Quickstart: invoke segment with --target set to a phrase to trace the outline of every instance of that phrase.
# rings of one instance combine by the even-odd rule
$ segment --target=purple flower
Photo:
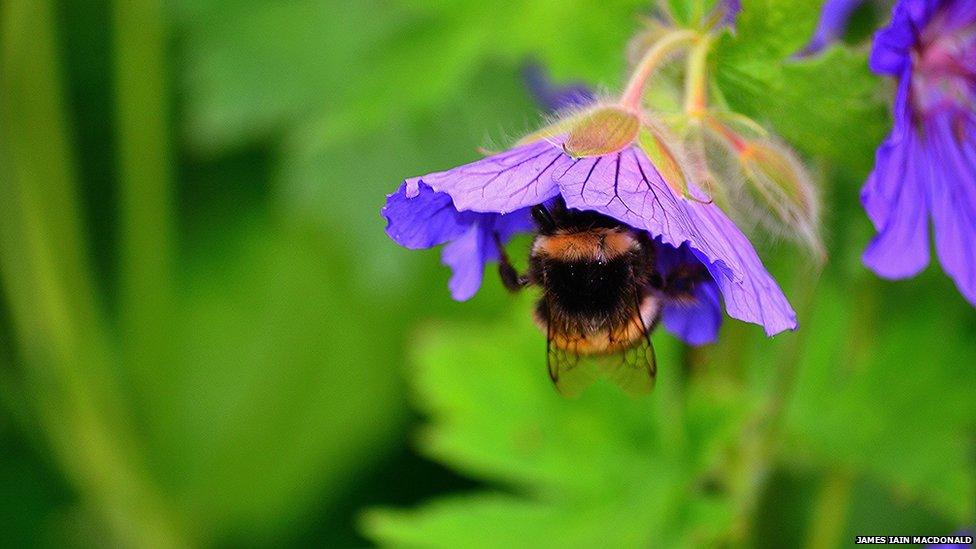
[[[568,208],[598,212],[651,235],[677,256],[677,261],[693,261],[708,271],[717,292],[707,290],[708,283],[699,288],[702,308],[722,297],[730,317],[762,325],[769,336],[796,327],[795,313],[741,231],[691,183],[687,188],[693,199],[673,190],[636,140],[596,155],[579,158],[567,154],[565,135],[533,141],[454,169],[407,179],[398,192],[389,196],[383,215],[388,219],[388,236],[404,246],[415,248],[450,242],[445,250],[445,259],[454,269],[454,279],[464,279],[451,289],[455,297],[468,297],[476,291],[481,277],[472,275],[498,254],[487,235],[493,230],[505,229],[502,239],[525,227],[526,209],[561,195]],[[719,321],[706,317],[701,326],[689,326],[688,315],[693,315],[693,310],[672,307],[664,323],[692,342],[712,341]],[[454,248],[457,241],[465,236],[475,243]]]
[[[741,10],[741,0],[718,0],[712,7],[710,11],[706,13],[700,23],[705,28],[714,31],[718,31],[727,26],[733,33],[735,30],[736,20]],[[680,26],[680,24],[673,23],[674,18],[671,14],[669,18],[674,26]],[[693,26],[697,26],[698,22],[693,22]],[[668,13],[666,7],[664,12]]]
[[[665,329],[686,343],[697,346],[714,343],[717,339],[722,319],[721,297],[717,284],[710,278],[700,283],[691,291],[695,299],[681,302],[671,300],[664,308],[662,315]],[[543,66],[536,64],[529,64],[523,73],[528,87],[539,105],[550,112],[592,104],[596,100],[589,88],[581,84],[563,87],[552,84]],[[673,272],[702,265],[685,245],[678,249],[656,241],[657,246],[658,268],[665,278]],[[732,24],[738,11],[738,2],[730,2],[731,16],[727,23]]]
[[[831,43],[839,39],[844,33],[851,15],[865,0],[827,0],[824,4],[819,22],[811,41],[796,55],[801,57],[815,54],[821,51]]]
[[[536,63],[529,63],[523,68],[522,75],[526,86],[538,104],[547,111],[554,112],[573,107],[585,106],[594,102],[595,98],[591,90],[585,84],[577,83],[562,86],[554,84],[549,77],[548,73],[543,65]]]
[[[741,0],[723,0],[717,4],[715,9],[718,11],[720,16],[719,25],[723,25],[728,26],[734,29],[737,17],[741,9]]]
[[[901,0],[895,5],[891,22],[876,35],[869,65],[874,72],[898,77],[893,130],[877,150],[875,167],[862,190],[861,201],[878,233],[864,252],[863,262],[882,277],[896,279],[914,276],[926,267],[929,261],[929,219],[931,215],[936,251],[943,268],[966,299],[976,306],[976,3],[968,0]]]
[[[408,198],[406,191],[408,183],[404,183],[397,192],[388,196],[382,215],[388,220],[387,233],[396,242],[409,249],[423,249],[447,243],[442,252],[442,262],[453,270],[448,287],[453,298],[459,301],[469,300],[476,293],[481,284],[485,263],[499,259],[499,252],[493,233],[504,243],[515,233],[529,231],[534,227],[527,208],[505,215],[494,213],[460,212],[453,207],[449,194],[433,192],[428,186],[422,186],[414,197]]]
[[[687,301],[668,301],[662,312],[663,324],[668,331],[689,345],[703,345],[716,341],[722,320],[721,301],[721,292],[714,279],[710,278],[699,283],[689,290],[694,299]],[[701,262],[695,256],[687,245],[683,245],[679,248],[661,244],[657,247],[657,268],[666,281],[672,274],[691,267],[701,266]]]

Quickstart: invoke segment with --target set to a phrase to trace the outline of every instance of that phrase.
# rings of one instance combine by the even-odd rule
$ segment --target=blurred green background
[[[530,298],[510,298],[490,272],[479,296],[464,304],[451,302],[437,251],[407,252],[386,239],[378,209],[403,178],[473,160],[478,146],[502,147],[541,119],[519,76],[524,63],[537,59],[558,79],[614,87],[624,78],[626,44],[651,8],[643,1],[198,0],[1,0],[0,22],[0,546],[32,546],[470,546],[841,546],[859,535],[946,534],[976,522],[976,315],[938,268],[900,284],[876,280],[860,264],[859,255],[872,233],[856,197],[887,127],[889,85],[866,71],[864,38],[883,13],[862,12],[848,42],[802,63],[790,58],[812,32],[820,5],[817,1],[747,0],[735,36],[726,36],[713,61],[716,83],[732,107],[771,126],[810,161],[822,186],[830,260],[821,273],[794,248],[759,238],[760,252],[800,314],[801,331],[766,340],[759,328],[727,320],[719,344],[693,351],[658,332],[659,384],[652,396],[634,400],[601,383],[576,401],[559,398],[545,375],[543,338],[529,322]],[[671,0],[677,11],[697,0]]]

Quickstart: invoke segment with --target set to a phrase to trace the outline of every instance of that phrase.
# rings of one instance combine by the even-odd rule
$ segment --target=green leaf
[[[415,404],[430,418],[419,439],[421,449],[432,458],[489,485],[487,489],[460,496],[435,499],[413,510],[372,510],[364,517],[363,529],[374,541],[393,546],[501,546],[519,539],[538,546],[637,545],[695,546],[742,540],[764,480],[776,463],[798,471],[850,472],[858,482],[884,487],[883,497],[924,504],[934,515],[917,519],[967,524],[973,516],[974,492],[970,448],[976,378],[970,365],[976,353],[968,307],[894,299],[895,291],[881,292],[880,302],[871,299],[879,288],[828,275],[817,292],[812,318],[804,315],[803,338],[793,335],[771,342],[758,338],[743,339],[743,324],[728,326],[720,344],[704,351],[698,372],[684,389],[677,382],[683,362],[677,345],[665,334],[656,335],[661,379],[649,398],[630,400],[608,382],[599,383],[576,400],[559,397],[544,374],[544,338],[530,325],[528,304],[523,302],[512,317],[489,324],[434,324],[417,336]],[[918,327],[915,319],[937,317],[941,320]],[[884,523],[891,515],[880,511],[873,520]],[[864,295],[858,302],[841,296]],[[774,402],[784,402],[783,416]]]
[[[668,338],[658,338],[659,364],[663,365],[657,389],[650,398],[629,398],[605,379],[576,399],[565,399],[554,390],[545,370],[545,338],[530,324],[530,304],[523,300],[512,318],[486,325],[435,326],[417,336],[415,404],[431,418],[419,441],[424,452],[455,469],[514,491],[506,496],[487,491],[434,501],[415,511],[372,511],[363,526],[373,540],[392,545],[457,546],[505,546],[504,539],[542,546],[632,546],[645,545],[690,546],[714,541],[729,531],[734,512],[730,497],[710,491],[708,480],[720,467],[754,403],[720,396],[727,391],[707,381],[692,390],[687,416],[679,398],[679,348]]]
[[[309,120],[330,140],[361,136],[382,128],[401,114],[438,105],[446,98],[454,97],[489,62],[503,60],[512,67],[536,57],[551,67],[557,76],[612,82],[618,77],[624,61],[622,50],[646,4],[633,0],[563,2],[558,0],[526,0],[501,7],[473,1],[435,4],[410,2],[343,2],[337,6],[309,0],[278,4],[246,0],[230,4],[212,1],[184,2],[177,11],[187,32],[188,70],[187,77],[190,138],[202,148],[211,150],[248,143]]]
[[[818,298],[816,309],[804,328],[816,334],[818,344],[807,347],[800,363],[795,392],[787,412],[787,456],[795,462],[829,464],[860,471],[898,496],[918,501],[960,524],[970,523],[976,510],[976,482],[973,475],[972,446],[973,419],[976,415],[976,370],[972,368],[976,347],[973,337],[972,310],[948,291],[954,303],[912,297],[907,288],[865,288],[863,283],[851,293],[827,285]],[[865,295],[880,289],[882,297],[852,300],[844,295]]]
[[[403,403],[398,372],[389,365],[396,362],[399,318],[362,298],[351,300],[345,260],[322,234],[291,225],[250,220],[229,242],[200,242],[187,270],[179,359],[171,368],[174,430],[165,434],[161,443],[173,486],[183,508],[195,510],[193,519],[212,536],[236,535],[250,539],[269,539],[327,489],[329,499],[342,494],[356,471],[384,455],[402,424],[399,418]],[[390,340],[390,345],[376,345],[377,333]]]
[[[870,73],[863,50],[835,47],[811,59],[794,59],[794,55],[809,39],[821,2],[778,2],[771,0],[746,0],[734,35],[726,37],[717,49],[715,64],[719,86],[732,109],[772,125],[778,133],[808,155],[848,169],[863,178],[873,163],[874,152],[889,124],[883,100],[884,79]]]

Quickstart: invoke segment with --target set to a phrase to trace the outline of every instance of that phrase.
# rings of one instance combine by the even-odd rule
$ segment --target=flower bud
[[[720,120],[711,113],[688,125],[685,138],[696,169],[695,176],[702,181],[709,193],[723,209],[743,225],[757,225],[776,236],[783,236],[803,244],[821,261],[825,258],[826,253],[819,235],[820,206],[813,183],[806,169],[793,151],[752,121],[744,117]]]
[[[760,224],[770,231],[787,236],[804,244],[822,261],[826,254],[819,233],[820,206],[811,178],[795,153],[788,147],[772,137],[748,139],[738,135],[722,125],[717,133],[725,142],[727,149],[734,154],[741,172],[743,185],[739,193],[733,188],[732,199],[742,201],[744,206],[753,212]]]
[[[524,136],[516,142],[517,146],[534,142],[543,139],[548,139],[563,134],[568,133],[585,114],[577,113],[561,117]]]
[[[572,127],[563,146],[566,153],[575,158],[601,156],[621,150],[634,142],[638,135],[641,124],[638,115],[628,110],[615,106],[601,106],[584,113]]]
[[[815,255],[822,259],[827,255],[819,236],[819,204],[811,179],[793,151],[777,142],[767,140],[751,142],[748,148],[741,153],[739,158],[748,182],[757,201],[766,205],[775,217],[775,223],[781,224],[786,234],[793,235],[808,246]]]

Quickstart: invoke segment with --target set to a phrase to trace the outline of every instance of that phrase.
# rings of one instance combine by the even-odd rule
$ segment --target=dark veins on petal
[[[702,206],[679,199],[661,177],[641,151],[632,146],[612,155],[595,158],[587,158],[571,165],[555,177],[569,206],[581,209],[592,209],[612,216],[635,227],[644,229],[656,236],[661,236],[664,242],[676,247],[687,241],[695,248],[702,251],[713,261],[721,261],[739,280],[743,274],[721,234],[704,234],[694,215],[689,214],[688,206]]]
[[[633,146],[612,155],[575,162],[557,174],[557,180],[568,207],[593,210],[616,218],[632,226],[646,230],[677,249],[686,241],[719,285],[726,300],[726,309],[731,317],[764,325],[768,335],[796,327],[795,314],[780,289],[763,266],[751,244],[736,226],[714,205],[685,200],[675,194],[640,150]]]
[[[559,149],[547,141],[536,141],[447,171],[430,174],[408,181],[408,195],[421,181],[437,191],[449,194],[458,210],[505,213],[541,203],[556,195],[557,191],[552,174],[564,165],[573,161]]]

